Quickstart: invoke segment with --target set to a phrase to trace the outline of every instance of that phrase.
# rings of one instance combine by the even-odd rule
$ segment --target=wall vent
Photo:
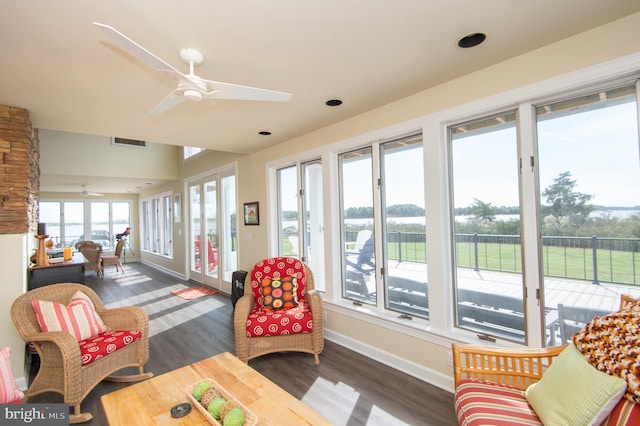
[[[116,137],[112,137],[112,145],[126,146],[135,147],[146,148],[146,141],[136,140]]]

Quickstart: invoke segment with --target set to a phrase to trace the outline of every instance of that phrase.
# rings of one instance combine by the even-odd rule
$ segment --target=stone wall
[[[22,234],[35,231],[38,215],[39,183],[40,178],[39,159],[39,143],[37,129],[32,128],[28,111],[22,108],[5,106],[0,105],[0,234]]]

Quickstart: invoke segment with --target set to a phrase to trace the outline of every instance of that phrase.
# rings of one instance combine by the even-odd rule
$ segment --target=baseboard
[[[345,347],[374,360],[428,383],[447,391],[453,393],[454,385],[453,378],[449,376],[397,356],[338,333],[332,331],[325,328],[324,333],[326,339],[330,341]]]
[[[180,274],[170,269],[165,268],[154,263],[144,260],[141,259],[139,262],[147,266],[162,272],[166,274],[182,280],[186,280],[186,276],[184,274]]]

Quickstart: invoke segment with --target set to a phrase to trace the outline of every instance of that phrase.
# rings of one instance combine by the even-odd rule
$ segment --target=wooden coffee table
[[[105,411],[105,415],[110,425],[209,425],[207,419],[194,407],[189,415],[179,419],[171,418],[170,409],[177,404],[189,401],[185,392],[186,387],[204,378],[211,378],[235,397],[257,416],[259,425],[328,425],[332,424],[316,412],[228,352],[226,352],[135,384],[102,396],[101,401]]]

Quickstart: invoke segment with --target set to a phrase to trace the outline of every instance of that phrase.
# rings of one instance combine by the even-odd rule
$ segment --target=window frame
[[[327,287],[324,299],[326,310],[443,346],[450,346],[451,340],[478,343],[475,334],[453,327],[453,303],[452,274],[451,233],[452,225],[449,210],[449,169],[447,151],[447,126],[513,109],[518,106],[519,121],[532,122],[532,105],[587,89],[594,90],[599,86],[610,86],[616,82],[640,77],[640,53],[548,79],[424,115],[407,121],[334,142],[312,150],[267,162],[267,201],[276,196],[274,172],[275,168],[319,156],[323,159],[325,235],[325,266]],[[427,247],[429,254],[428,283],[442,282],[440,286],[429,286],[430,322],[406,321],[384,312],[355,305],[341,297],[341,266],[340,234],[339,204],[337,176],[337,155],[341,152],[356,149],[376,141],[398,138],[414,132],[422,132],[423,137],[425,165],[425,201],[427,205],[443,207],[429,210],[426,215]],[[521,217],[525,227],[521,235],[534,235],[536,230],[527,228],[527,224],[534,224],[537,207],[534,200],[521,204]],[[532,136],[518,131],[522,159],[533,155]],[[528,292],[534,292],[539,281],[538,273],[530,268],[523,273]],[[277,228],[272,222],[268,227],[269,255],[277,255]],[[526,326],[533,335],[542,336],[541,324],[528,315]],[[521,184],[532,194],[536,184],[533,176],[525,176]],[[535,298],[528,297],[524,309],[531,310],[538,309]],[[522,260],[528,264],[536,259],[525,253]],[[276,210],[272,202],[268,214],[275,218]],[[499,341],[504,346],[523,346],[512,342]],[[540,346],[536,339],[529,339],[527,345]]]
[[[86,200],[78,199],[58,199],[45,197],[39,200],[39,210],[40,208],[40,203],[57,203],[59,206],[59,217],[60,225],[59,236],[64,242],[68,239],[66,235],[65,224],[65,204],[83,204],[83,210],[82,214],[83,218],[82,229],[83,227],[83,236],[91,235],[93,230],[92,215],[92,205],[98,203],[108,205],[108,232],[110,236],[110,244],[105,246],[104,251],[115,250],[115,235],[131,224],[133,219],[133,200],[117,199],[100,200],[90,199]],[[113,204],[127,204],[129,217],[128,222],[125,226],[114,224]],[[60,245],[60,242],[56,242],[57,245],[64,246],[66,242]],[[75,243],[72,241],[72,245]]]
[[[198,147],[188,146],[183,146],[182,153],[183,153],[182,158],[183,161],[185,161],[195,157],[200,154],[207,150],[206,149]]]
[[[139,203],[139,217],[141,245],[141,251],[173,260],[173,206],[174,192],[163,192],[165,193],[155,194],[151,197],[141,199]]]

